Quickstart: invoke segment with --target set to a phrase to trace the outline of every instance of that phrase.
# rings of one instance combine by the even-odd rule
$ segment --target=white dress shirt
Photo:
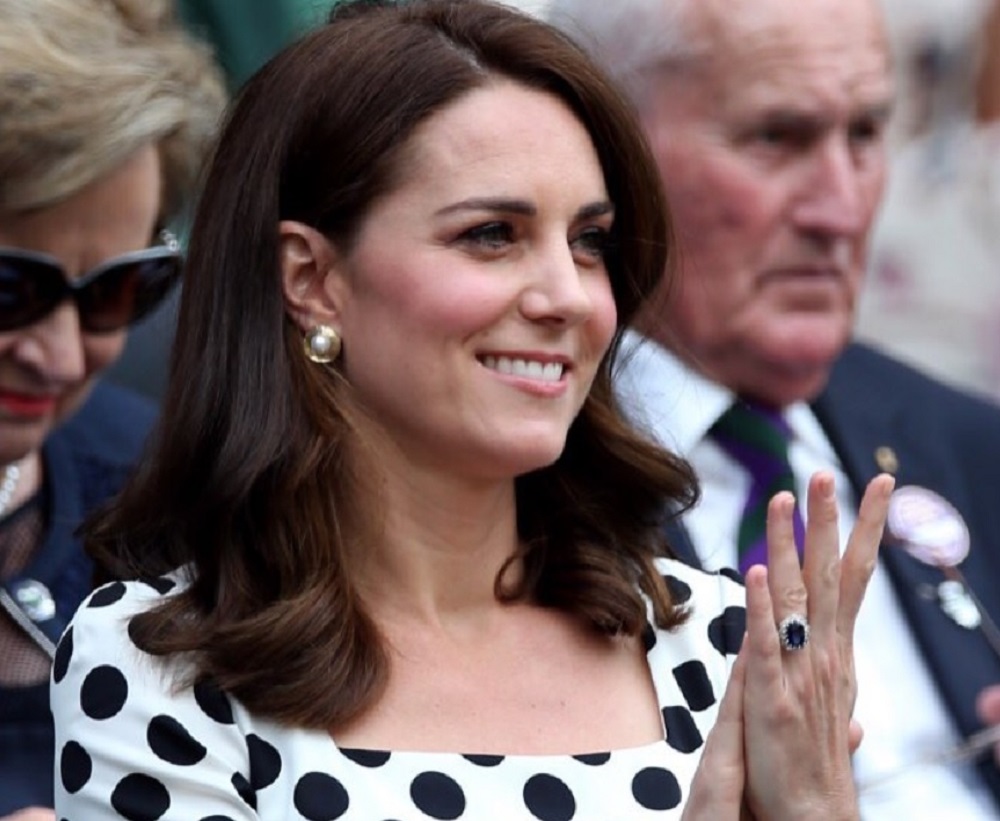
[[[861,808],[864,821],[997,820],[991,796],[968,765],[911,766],[906,775],[863,790],[865,783],[911,764],[924,753],[942,750],[960,741],[910,632],[882,565],[873,576],[856,626],[855,651],[859,693],[854,715],[865,729],[864,742],[854,758],[855,774],[861,789]],[[745,470],[705,434],[736,397],[731,391],[702,377],[655,343],[632,333],[625,336],[615,385],[624,408],[631,418],[667,447],[685,456],[695,468],[703,491],[699,504],[683,517],[694,548],[705,568],[736,567],[736,533],[751,479]],[[857,500],[838,458],[815,416],[804,402],[785,409],[784,418],[794,434],[788,451],[804,519],[807,479],[820,468],[834,473],[840,516],[841,550],[856,519]]]

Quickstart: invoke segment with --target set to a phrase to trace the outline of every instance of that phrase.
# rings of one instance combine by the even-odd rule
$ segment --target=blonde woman
[[[92,570],[72,532],[86,513],[116,491],[138,453],[152,417],[151,406],[123,390],[97,384],[98,376],[121,355],[128,327],[154,308],[178,279],[181,265],[176,240],[164,229],[190,195],[223,102],[222,86],[208,52],[177,29],[167,3],[151,0],[0,0],[0,511],[0,817],[50,818],[52,803],[53,739],[46,692],[52,653],[62,629],[91,586]]]

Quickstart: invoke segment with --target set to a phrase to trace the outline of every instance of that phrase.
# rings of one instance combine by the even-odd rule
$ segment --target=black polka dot
[[[170,798],[166,787],[155,778],[142,774],[132,774],[123,778],[112,791],[111,805],[121,816],[129,821],[156,821],[170,808]]]
[[[582,754],[572,756],[577,760],[590,766],[597,766],[605,764],[610,760],[611,756],[610,752],[600,752],[596,753]]]
[[[175,581],[166,577],[156,577],[152,578],[140,579],[143,583],[153,588],[162,595],[169,593],[176,585]]]
[[[70,795],[78,792],[90,779],[92,772],[92,761],[90,756],[80,744],[74,741],[69,741],[63,748],[60,755],[60,775],[63,786]]]
[[[726,608],[724,612],[711,621],[708,628],[708,638],[715,649],[723,655],[734,655],[739,652],[746,629],[746,612],[745,607],[732,606]]]
[[[376,768],[382,766],[390,760],[391,753],[387,751],[345,748],[340,750],[344,756],[355,763],[368,768]]]
[[[247,737],[247,741],[250,769],[250,783],[254,790],[261,790],[273,783],[278,777],[282,768],[282,759],[276,748],[255,734],[251,733]]]
[[[701,747],[704,740],[689,710],[680,706],[666,707],[662,711],[666,733],[666,739],[669,746],[682,753],[692,753]]]
[[[436,819],[457,819],[464,813],[466,804],[465,796],[460,786],[450,777],[442,773],[430,771],[418,775],[410,785],[410,796],[416,806],[425,814]]]
[[[745,586],[745,580],[742,574],[737,569],[725,567],[720,569],[718,573],[723,576],[732,580],[741,586]]]
[[[505,756],[501,755],[483,754],[467,754],[462,756],[475,765],[485,767],[493,767],[497,766],[504,761]]]
[[[666,769],[650,767],[637,773],[632,782],[632,792],[635,799],[641,806],[649,810],[660,811],[676,808],[680,804],[682,796],[680,786],[675,775]]]
[[[81,689],[80,698],[81,709],[89,717],[98,720],[110,719],[121,710],[127,700],[128,688],[126,679],[118,669],[109,665],[101,665],[90,671],[85,678]]]
[[[204,817],[199,821],[235,821],[230,816],[216,815]]]
[[[644,648],[647,653],[651,651],[657,642],[657,635],[655,630],[647,621],[642,631],[642,641]]]
[[[257,796],[255,791],[248,780],[242,773],[236,772],[231,778],[231,783],[234,788],[242,800],[255,811],[257,807]]]
[[[691,599],[692,591],[689,585],[681,580],[672,575],[664,575],[663,577],[673,602],[675,606],[683,605]]]
[[[673,674],[690,709],[696,712],[702,711],[716,703],[716,698],[712,684],[703,661],[692,660],[677,666],[673,670]]]
[[[58,684],[63,680],[68,669],[73,653],[73,628],[71,625],[64,633],[60,640],[55,653],[53,661],[52,673],[54,682]]]
[[[203,679],[194,685],[193,692],[196,702],[204,713],[218,723],[229,725],[234,723],[232,707],[227,696],[209,680]]]
[[[120,600],[126,594],[126,586],[121,582],[113,582],[97,589],[91,596],[87,603],[87,607],[92,608],[96,608],[108,606]]]
[[[532,777],[526,782],[523,792],[523,798],[526,808],[541,821],[569,821],[575,816],[576,804],[573,794],[565,783],[552,775],[540,774]]]
[[[313,772],[305,775],[297,782],[293,796],[294,807],[308,821],[333,821],[343,815],[349,807],[349,796],[342,784],[337,779],[323,773]]]
[[[191,766],[203,760],[207,752],[205,747],[199,742],[175,719],[166,715],[158,715],[151,720],[147,729],[147,743],[156,756],[165,761],[180,766]]]

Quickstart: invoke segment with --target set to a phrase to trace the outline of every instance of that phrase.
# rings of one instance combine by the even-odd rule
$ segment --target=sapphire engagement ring
[[[809,639],[809,624],[805,617],[799,614],[791,614],[781,621],[777,627],[780,641],[782,648],[789,651],[800,650],[805,647]]]

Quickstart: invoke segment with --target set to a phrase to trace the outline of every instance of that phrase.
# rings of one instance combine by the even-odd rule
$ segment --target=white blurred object
[[[500,0],[506,4],[539,16],[541,15],[547,5],[547,0]]]
[[[981,55],[980,33],[994,0],[880,0],[885,14],[887,31],[894,59],[897,88],[897,105],[890,135],[894,143],[931,130],[948,132],[956,122],[969,118],[973,106],[975,79]]]
[[[896,63],[899,97],[890,135],[890,167],[888,188],[873,235],[868,284],[862,294],[857,335],[952,384],[1000,399],[1000,128],[979,126],[974,120],[974,85],[982,47],[979,37],[994,0],[883,0]]]

